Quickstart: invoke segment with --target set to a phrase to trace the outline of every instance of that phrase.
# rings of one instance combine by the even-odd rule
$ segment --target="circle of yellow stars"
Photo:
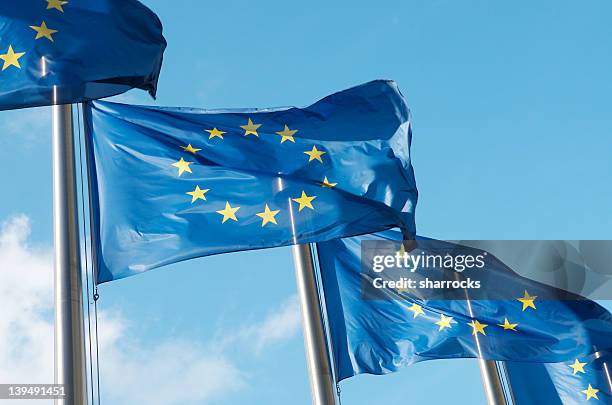
[[[0,53],[0,60],[2,60],[2,72],[10,68],[21,69],[20,59],[27,53],[24,51],[16,51],[10,43],[5,53]],[[52,36],[60,31],[49,27],[44,19],[39,25],[31,25],[28,27],[35,31],[35,40],[39,40],[43,39],[54,43],[54,37]],[[46,10],[56,10],[59,12],[64,13],[64,6],[68,4],[70,1],[56,0],[46,0],[47,4]]]
[[[176,170],[176,174],[180,177],[193,173],[192,166],[197,163],[192,159],[204,150],[189,143],[185,145],[180,145],[181,150],[189,155],[194,155],[191,159],[187,157],[182,157],[177,161],[171,164]],[[261,227],[278,224],[277,220],[281,210],[264,202],[261,212],[255,214],[261,221]],[[239,222],[239,217],[236,213],[242,208],[229,201],[225,201],[225,207],[214,212],[221,216],[221,223],[234,222]],[[290,199],[297,204],[298,212],[305,210],[315,210],[315,203],[316,195],[310,195],[303,189],[300,195]],[[206,196],[208,192],[215,192],[199,184],[193,189],[184,193],[189,196],[192,204],[208,202]],[[300,131],[284,123],[284,128],[274,133],[280,136],[279,141],[281,145],[286,142],[295,143],[295,135]],[[260,137],[259,130],[263,125],[248,117],[246,123],[239,126],[243,131],[242,135],[246,137],[250,135]],[[327,152],[313,144],[312,149],[302,152],[308,157],[307,164],[314,161],[324,164],[323,157]],[[220,129],[216,126],[212,126],[203,130],[208,136],[209,141],[216,139],[223,142],[224,136],[229,132]],[[317,182],[322,188],[333,189],[338,183],[330,181],[325,175],[322,181]],[[39,36],[46,37],[48,27],[44,26]],[[56,4],[60,7],[67,3],[60,2]]]

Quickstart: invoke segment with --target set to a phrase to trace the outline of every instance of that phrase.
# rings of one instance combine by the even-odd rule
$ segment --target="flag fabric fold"
[[[410,114],[405,101],[394,82],[375,81],[329,96],[306,108],[210,110],[132,106],[105,102],[90,102],[85,107],[86,134],[92,146],[90,156],[95,244],[97,248],[98,282],[110,281],[190,258],[220,253],[319,241],[373,232],[399,226],[414,232],[414,212],[417,194],[410,153]]]
[[[155,95],[166,42],[162,34],[162,23],[152,11],[136,0],[99,0],[95,1],[79,0],[21,0],[0,2],[0,110],[59,104],[75,103],[120,94],[132,88],[141,88]]]
[[[510,361],[559,362],[587,355],[597,350],[604,350],[612,347],[612,317],[608,311],[594,302],[581,297],[559,300],[539,300],[552,288],[519,276],[492,255],[487,255],[484,262],[489,284],[505,291],[505,296],[517,298],[489,300],[429,300],[419,298],[409,290],[388,291],[387,299],[364,299],[362,287],[366,273],[362,272],[360,246],[363,241],[402,240],[401,233],[391,230],[374,234],[317,243],[319,264],[332,345],[339,381],[361,373],[384,374],[396,371],[412,363],[434,359],[478,357],[494,360]],[[549,296],[555,296],[555,291],[549,291]]]
[[[562,363],[542,363],[508,362],[504,364],[510,384],[515,405],[538,405],[542,404],[553,405],[592,403],[607,405],[612,404],[612,380],[611,376],[612,356],[611,351],[603,351]]]

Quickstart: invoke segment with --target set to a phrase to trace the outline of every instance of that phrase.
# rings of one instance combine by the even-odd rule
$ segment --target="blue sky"
[[[330,93],[377,78],[396,79],[411,107],[414,120],[413,158],[420,195],[417,211],[417,229],[424,236],[452,239],[611,239],[612,115],[609,110],[612,91],[609,17],[612,9],[610,1],[569,2],[564,0],[531,2],[444,1],[312,2],[307,3],[228,1],[221,2],[149,0],[144,2],[161,16],[169,44],[159,86],[157,105],[208,107],[254,107],[306,105]],[[100,308],[107,320],[106,345],[100,354],[103,370],[126,365],[120,376],[101,380],[103,403],[128,404],[129,392],[151,389],[160,402],[165,380],[169,387],[205,390],[193,403],[218,404],[310,404],[302,339],[296,323],[295,286],[290,248],[261,251],[239,253],[194,260],[101,286]],[[29,228],[14,215],[26,214],[31,231],[29,239],[18,238],[20,252],[38,256],[30,261],[41,275],[51,242],[50,112],[46,109],[0,113],[4,127],[0,135],[1,184],[0,219],[9,222],[4,231]],[[343,405],[404,404],[484,403],[476,360],[451,360],[417,364],[397,374],[382,377],[362,376],[341,383]],[[132,91],[117,100],[133,103],[153,103],[144,92]],[[46,287],[38,285],[28,292],[45,296]],[[181,359],[180,365],[163,362],[165,358]]]

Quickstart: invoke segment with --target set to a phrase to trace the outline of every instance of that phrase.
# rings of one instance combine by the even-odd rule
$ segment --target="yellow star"
[[[434,323],[439,326],[439,331],[441,331],[445,329],[446,328],[450,328],[452,327],[451,323],[455,323],[454,322],[452,317],[448,317],[441,313],[441,317],[439,321]]]
[[[517,331],[516,328],[519,325],[517,324],[511,324],[508,320],[506,317],[503,324],[498,324],[498,326],[503,327],[504,330],[510,330]]]
[[[409,288],[405,287],[399,287],[395,289],[398,292],[396,293],[401,293],[399,294],[406,292],[410,290]]]
[[[568,366],[573,369],[573,373],[574,375],[578,372],[585,373],[584,366],[588,363],[582,363],[577,359],[576,358],[574,364]]]
[[[536,309],[534,302],[537,297],[538,296],[530,296],[526,290],[525,291],[524,296],[516,299],[522,303],[522,311],[525,311],[527,308],[531,308]]]
[[[597,394],[599,391],[599,389],[596,389],[591,386],[591,384],[589,384],[587,389],[582,391],[580,391],[586,395],[586,399],[587,401],[591,399],[592,398],[598,399]]]
[[[407,253],[403,242],[402,244],[401,242],[399,250],[396,252],[400,254],[400,257],[404,257],[406,253]]]
[[[35,38],[37,40],[44,37],[48,39],[52,42],[54,42],[52,35],[58,32],[58,30],[56,30],[48,28],[45,21],[44,20],[40,26],[30,26],[30,29],[31,28],[37,32],[37,34]]]
[[[267,204],[266,203],[264,212],[255,214],[261,218],[262,218],[262,227],[263,227],[268,223],[278,224],[277,223],[275,217],[280,211],[281,210],[270,210]]]
[[[257,132],[257,129],[262,125],[260,124],[254,124],[250,118],[249,117],[247,125],[246,123],[246,125],[239,126],[246,131],[244,135],[247,136],[250,134],[252,134],[256,136],[259,136]]]
[[[222,210],[215,211],[219,214],[224,216],[223,217],[222,223],[224,223],[229,219],[231,219],[235,221],[239,221],[238,220],[235,214],[240,208],[241,207],[231,207],[230,203],[226,202],[225,208]]]
[[[187,162],[182,158],[177,162],[171,165],[178,168],[178,175],[181,176],[185,171],[189,173],[192,173],[192,169],[188,166],[194,163],[192,162]]]
[[[226,132],[218,130],[216,127],[211,130],[204,130],[210,134],[209,139],[211,139],[215,137],[217,137],[221,139],[224,139],[223,136]]]
[[[288,140],[294,143],[295,143],[295,140],[293,136],[299,130],[290,130],[288,126],[286,125],[285,124],[284,130],[276,133],[282,137],[280,142],[281,144]]]
[[[485,329],[488,325],[484,324],[482,324],[477,320],[473,320],[467,324],[473,328],[472,336],[473,335],[477,335],[477,333],[481,333],[486,336]]]
[[[56,0],[47,0],[48,5],[47,8],[48,9],[56,9],[60,11],[60,12],[64,12],[63,7],[63,5],[68,4],[68,1]]]
[[[21,68],[19,61],[19,59],[26,53],[24,52],[15,53],[11,45],[10,45],[6,54],[1,54],[0,57],[4,62],[2,69],[3,71],[7,69],[8,67],[13,66],[18,67],[16,68]]]
[[[203,149],[195,148],[190,144],[186,145],[188,146],[181,146],[182,149],[186,152],[192,153],[195,154],[199,151],[200,151]]]
[[[304,208],[306,207],[314,210],[312,203],[313,200],[317,198],[316,196],[307,196],[305,192],[303,190],[301,196],[302,197],[291,199],[295,202],[299,204],[299,212]]]
[[[311,151],[305,151],[304,153],[308,155],[309,155],[309,162],[315,160],[315,159],[322,163],[323,163],[321,156],[327,152],[321,151],[319,151],[314,145]]]
[[[413,303],[413,305],[409,308],[407,309],[413,312],[413,318],[417,318],[418,315],[423,315],[424,313],[424,312],[421,306],[415,303]]]
[[[209,189],[205,189],[203,190],[198,187],[200,186],[196,186],[195,190],[191,192],[187,192],[188,195],[192,196],[192,200],[191,202],[192,204],[199,199],[206,201],[206,199],[205,194],[209,191],[211,191]]]
[[[332,188],[336,186],[338,184],[336,183],[330,183],[327,177],[324,177],[324,179],[322,183],[321,184],[322,187],[327,188]]]

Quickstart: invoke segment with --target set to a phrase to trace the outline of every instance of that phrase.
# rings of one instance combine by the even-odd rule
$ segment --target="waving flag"
[[[562,363],[547,363],[543,364],[508,362],[504,364],[511,387],[515,405],[538,405],[542,404],[553,405],[592,403],[607,405],[612,404],[612,353],[608,351],[603,351]]]
[[[136,88],[148,90],[154,97],[166,42],[162,35],[162,25],[154,13],[136,0],[18,0],[20,1],[0,1],[0,110],[56,104],[65,104],[111,96]]]
[[[363,373],[385,374],[419,361],[434,359],[472,357],[508,361],[559,362],[584,356],[596,350],[602,350],[612,347],[612,316],[603,308],[594,302],[567,294],[563,300],[549,299],[560,294],[555,289],[518,276],[491,255],[483,255],[487,282],[492,294],[508,299],[481,300],[430,300],[419,298],[407,288],[386,289],[382,297],[369,298],[363,295],[363,286],[369,283],[369,274],[361,271],[361,245],[367,241],[401,241],[402,235],[394,230],[381,233],[318,243],[318,256],[333,349],[339,380]]]
[[[93,211],[98,259],[98,282],[113,280],[186,259],[219,253],[318,241],[372,232],[398,226],[414,232],[414,211],[417,195],[409,148],[411,134],[408,107],[394,82],[374,81],[327,97],[307,108],[249,109],[212,111],[182,108],[141,107],[94,101],[86,107],[86,128],[92,144]]]

